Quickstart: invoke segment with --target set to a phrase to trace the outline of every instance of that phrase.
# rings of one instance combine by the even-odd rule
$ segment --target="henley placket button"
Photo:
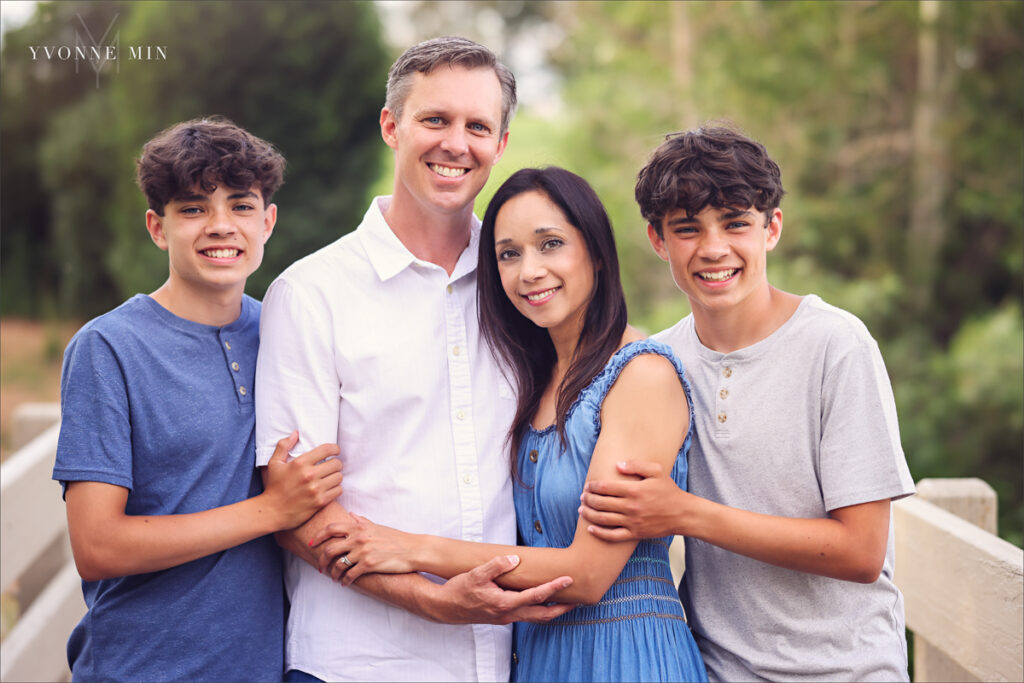
[[[245,386],[239,386],[239,390],[238,388],[239,393],[243,396],[247,395],[247,391]]]
[[[232,370],[236,372],[239,371],[240,367],[238,363],[236,362],[232,362],[231,366]]]
[[[539,520],[535,520],[534,525],[535,530],[539,533],[543,533],[541,524]]]

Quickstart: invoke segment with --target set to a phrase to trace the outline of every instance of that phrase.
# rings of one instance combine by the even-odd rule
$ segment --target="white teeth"
[[[701,272],[696,275],[702,279],[710,281],[724,281],[736,273],[736,269],[730,269],[732,270],[727,270],[712,272]]]
[[[527,299],[534,302],[539,301],[545,298],[555,292],[557,288],[553,288],[541,292],[527,295]]]
[[[440,175],[447,177],[458,177],[463,175],[468,172],[468,169],[460,168],[455,168],[433,164],[429,165],[432,170]]]
[[[203,253],[212,258],[232,258],[238,255],[239,251],[236,249],[213,249],[209,250],[205,250]]]

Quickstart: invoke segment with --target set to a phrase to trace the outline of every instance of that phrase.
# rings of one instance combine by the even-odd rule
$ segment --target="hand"
[[[547,622],[571,610],[575,604],[546,604],[553,595],[571,585],[574,581],[568,576],[560,577],[541,585],[521,591],[504,590],[494,582],[495,578],[514,569],[520,563],[517,555],[497,557],[467,572],[453,577],[440,587],[442,606],[433,616],[436,621],[453,624],[480,623],[503,625],[518,621]]]
[[[347,586],[366,573],[408,573],[418,570],[412,561],[414,554],[414,536],[389,527],[375,524],[363,517],[349,513],[348,519],[326,525],[309,542],[319,557],[319,570],[328,573],[332,579]],[[348,559],[347,564],[341,561],[342,556]]]
[[[298,441],[298,432],[293,432],[290,436],[280,440],[266,467],[264,493],[260,495],[279,516],[278,530],[294,528],[305,522],[325,505],[338,497],[342,490],[341,462],[333,456],[339,455],[340,449],[334,444],[323,444],[290,461],[288,454]]]
[[[659,464],[642,461],[617,462],[617,470],[622,474],[640,476],[640,481],[591,481],[586,483],[581,499],[580,515],[591,524],[588,528],[589,532],[602,540],[614,542],[660,537],[682,533],[679,529],[680,512],[685,508],[685,499],[689,494],[681,490]]]

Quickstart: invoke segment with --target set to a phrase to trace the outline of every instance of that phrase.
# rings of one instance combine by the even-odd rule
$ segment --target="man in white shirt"
[[[514,544],[516,536],[509,461],[503,441],[515,410],[515,397],[479,336],[476,309],[476,266],[479,226],[472,205],[505,148],[516,98],[514,76],[487,48],[462,38],[442,37],[407,49],[391,68],[380,121],[383,140],[395,151],[394,195],[374,199],[357,230],[292,265],[272,285],[264,299],[257,378],[257,462],[264,465],[278,439],[297,428],[301,439],[296,454],[328,441],[340,445],[345,477],[343,495],[303,527],[278,538],[294,555],[287,557],[286,579],[291,605],[286,637],[287,680],[508,680],[511,636],[511,621],[551,619],[569,607],[542,605],[546,599],[571,581],[567,576],[522,593],[501,590],[492,579],[515,566],[515,557],[501,557],[443,584],[418,575],[366,575],[347,590],[317,572],[308,542],[323,525],[348,516],[346,509],[407,531],[440,534],[466,540]]]

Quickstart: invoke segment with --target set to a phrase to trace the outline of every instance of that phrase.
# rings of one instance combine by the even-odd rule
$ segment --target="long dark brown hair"
[[[555,423],[563,448],[565,444],[565,422],[570,408],[578,395],[602,369],[619,346],[627,321],[627,309],[620,280],[618,260],[611,223],[599,197],[583,178],[561,167],[524,168],[511,176],[496,192],[485,213],[479,245],[478,276],[478,315],[482,335],[517,392],[517,411],[508,434],[513,474],[516,474],[517,453],[530,421],[537,412],[542,395],[551,378],[557,358],[553,343],[547,330],[536,325],[517,310],[503,289],[496,259],[494,230],[497,215],[504,204],[516,196],[531,191],[540,191],[559,207],[566,220],[580,231],[586,244],[594,271],[594,290],[586,309],[581,335],[567,371],[557,390]]]

